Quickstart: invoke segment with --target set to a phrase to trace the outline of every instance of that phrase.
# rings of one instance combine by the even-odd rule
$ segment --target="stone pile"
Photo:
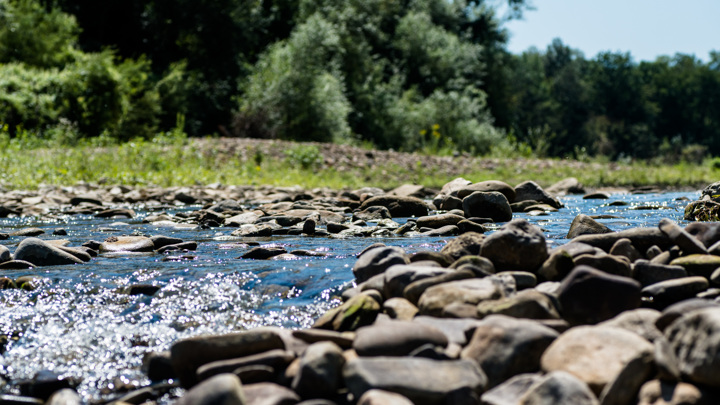
[[[320,317],[312,328],[294,331],[267,327],[221,335],[199,336],[176,341],[168,352],[155,353],[145,358],[144,370],[155,384],[116,398],[116,402],[136,404],[156,400],[171,391],[176,383],[186,390],[176,402],[189,405],[220,404],[429,404],[643,404],[720,404],[720,239],[720,223],[692,223],[683,228],[666,218],[655,227],[613,232],[598,226],[592,218],[580,215],[568,230],[569,243],[549,250],[542,230],[524,219],[512,219],[512,212],[548,212],[562,208],[558,200],[530,181],[513,187],[498,181],[474,183],[458,179],[446,185],[429,204],[416,196],[390,195],[370,190],[334,198],[296,195],[288,201],[266,201],[249,209],[222,198],[183,218],[199,226],[235,226],[234,236],[243,237],[296,233],[310,236],[457,235],[438,252],[405,253],[404,249],[376,244],[360,253],[353,268],[357,286],[343,292],[343,303]],[[119,237],[99,244],[95,250],[112,252],[129,245],[141,250],[158,250],[154,241]],[[48,403],[79,403],[71,390],[60,390],[48,398]],[[286,254],[266,248],[248,250],[246,259],[266,259]],[[52,246],[42,251],[82,260],[71,252]],[[485,236],[484,223],[506,222],[493,233]],[[392,225],[392,217],[414,215],[416,220]],[[30,238],[22,242],[32,253],[40,243]],[[154,220],[180,223],[163,213]],[[436,208],[444,213],[429,215]]]

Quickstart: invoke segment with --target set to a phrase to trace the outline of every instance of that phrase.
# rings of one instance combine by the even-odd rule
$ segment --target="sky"
[[[514,20],[504,24],[510,34],[508,48],[511,53],[520,53],[533,46],[544,51],[554,38],[559,38],[571,48],[581,50],[588,59],[593,58],[601,51],[613,51],[630,52],[635,61],[653,61],[660,55],[672,56],[677,53],[692,54],[705,62],[709,61],[709,51],[720,50],[720,0],[528,0],[535,10],[525,10],[522,20]]]

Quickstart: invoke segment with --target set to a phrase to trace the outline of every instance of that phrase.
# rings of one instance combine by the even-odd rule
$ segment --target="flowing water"
[[[263,245],[272,244],[291,250],[302,249],[326,253],[326,257],[303,257],[298,260],[264,261],[237,259],[248,247],[217,237],[231,234],[232,228],[185,230],[155,227],[141,222],[146,211],[124,225],[85,216],[69,216],[58,222],[39,223],[32,219],[11,219],[0,221],[2,231],[31,226],[43,228],[48,233],[40,238],[68,238],[75,247],[89,240],[102,240],[111,235],[138,233],[171,236],[198,243],[198,250],[182,261],[163,261],[164,256],[158,254],[95,258],[87,264],[1,272],[12,279],[25,275],[39,275],[45,279],[35,291],[0,290],[0,336],[9,337],[4,354],[0,354],[0,387],[3,379],[11,381],[0,391],[17,393],[16,381],[33,378],[40,370],[50,370],[62,376],[74,377],[81,381],[78,391],[85,400],[96,400],[121,385],[130,387],[150,384],[140,369],[145,353],[167,350],[176,339],[200,334],[219,333],[269,325],[291,328],[309,327],[317,317],[340,302],[337,297],[343,289],[353,284],[352,267],[357,253],[370,244],[377,242],[404,247],[405,251],[439,250],[449,238],[419,237],[335,239],[294,236],[281,236],[254,240]],[[549,248],[563,244],[572,219],[578,214],[618,216],[598,221],[615,230],[657,225],[661,218],[668,217],[682,224],[683,209],[687,202],[698,198],[698,192],[674,192],[660,194],[614,195],[608,200],[585,200],[577,196],[560,199],[567,207],[545,216],[514,214],[514,218],[526,218],[544,229]],[[154,296],[126,294],[127,286],[147,283],[161,288]],[[12,238],[2,242],[12,251],[22,238]],[[49,236],[55,228],[65,228],[69,235],[60,237]],[[619,200],[628,205],[610,205]],[[115,233],[102,228],[115,228]]]

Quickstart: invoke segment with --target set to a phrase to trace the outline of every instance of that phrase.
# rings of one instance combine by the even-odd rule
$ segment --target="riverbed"
[[[158,212],[135,206],[138,216],[130,220],[100,219],[87,215],[63,216],[54,221],[39,221],[31,217],[0,220],[0,229],[5,232],[27,227],[37,227],[46,231],[40,239],[68,239],[71,246],[78,246],[90,240],[101,241],[110,236],[135,234],[171,236],[198,243],[197,250],[180,254],[173,253],[174,259],[158,253],[105,256],[101,255],[82,265],[44,267],[28,270],[10,270],[0,274],[13,278],[25,275],[42,276],[42,280],[32,292],[19,289],[0,290],[0,335],[9,338],[0,359],[0,386],[3,378],[10,381],[1,391],[17,394],[17,381],[32,378],[43,369],[78,380],[78,393],[86,400],[98,399],[121,386],[140,387],[150,383],[141,370],[142,358],[148,353],[166,350],[178,338],[209,333],[213,334],[270,325],[291,328],[307,328],[324,312],[340,303],[339,294],[354,283],[352,268],[357,252],[376,242],[403,247],[407,251],[440,250],[451,237],[399,237],[338,239],[325,237],[287,236],[236,239],[228,237],[235,228],[181,229],[143,224],[143,218]],[[683,210],[688,201],[699,198],[699,192],[670,192],[658,194],[614,194],[608,199],[583,199],[580,195],[561,198],[565,208],[544,215],[514,214],[513,218],[525,218],[543,229],[550,248],[564,244],[571,221],[579,214],[602,216],[598,221],[615,231],[638,227],[656,227],[661,218],[669,218],[684,226]],[[305,250],[323,255],[287,260],[251,260],[238,258],[254,244],[282,246],[288,251]],[[128,294],[131,286],[147,286],[159,288],[153,295]],[[164,207],[167,213],[197,210],[198,206]],[[23,238],[12,237],[0,242],[12,251]],[[64,237],[51,235],[59,227],[68,232]],[[490,226],[490,232],[500,225]],[[408,220],[395,218],[400,223]]]

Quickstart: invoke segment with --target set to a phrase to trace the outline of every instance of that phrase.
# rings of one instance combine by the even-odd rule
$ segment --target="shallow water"
[[[48,279],[33,292],[18,290],[0,290],[0,334],[10,337],[5,353],[0,356],[0,376],[11,382],[0,391],[17,393],[16,381],[31,378],[39,371],[48,370],[81,380],[78,391],[84,400],[98,400],[119,385],[140,387],[150,383],[139,369],[146,353],[165,350],[178,338],[207,333],[219,333],[268,325],[292,328],[309,327],[318,316],[339,303],[338,294],[353,283],[352,267],[357,253],[375,241],[403,247],[406,251],[439,250],[449,238],[385,238],[339,239],[284,236],[251,240],[266,244],[279,244],[289,251],[297,249],[314,250],[327,253],[327,257],[304,257],[298,260],[262,261],[237,259],[249,248],[213,238],[231,233],[233,228],[178,230],[141,224],[146,211],[123,226],[86,216],[70,216],[56,222],[37,222],[31,219],[0,220],[2,231],[31,226],[46,229],[45,239],[68,239],[74,247],[90,240],[103,240],[109,236],[136,233],[171,236],[198,243],[198,250],[190,253],[196,258],[179,261],[161,261],[165,256],[159,254],[117,257],[97,257],[85,265],[55,267],[0,273],[11,278],[27,275],[40,275]],[[608,200],[583,200],[579,195],[561,199],[567,208],[545,216],[514,214],[514,218],[525,218],[543,228],[550,248],[563,244],[571,221],[577,214],[618,216],[622,218],[598,220],[614,230],[657,225],[661,218],[668,217],[683,225],[684,197],[693,200],[700,196],[696,191],[637,195],[614,195]],[[132,284],[150,284],[162,287],[154,296],[128,295],[122,289]],[[0,242],[14,251],[21,237]],[[50,236],[55,228],[66,228],[68,236]],[[625,201],[625,206],[609,205],[614,201]],[[100,229],[114,227],[117,232],[105,232]]]

